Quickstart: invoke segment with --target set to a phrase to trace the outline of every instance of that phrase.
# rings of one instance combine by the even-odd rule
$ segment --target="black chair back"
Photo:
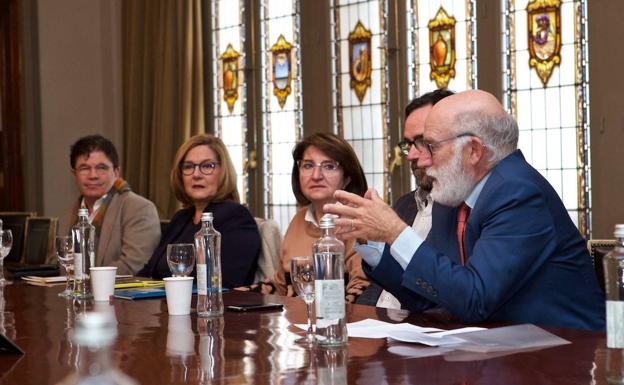
[[[51,254],[54,248],[54,238],[57,231],[58,218],[33,217],[29,217],[26,223],[26,231],[24,255],[22,261],[25,264],[31,265],[44,264],[46,260],[47,256]]]
[[[24,240],[26,232],[26,219],[36,214],[32,212],[0,212],[0,218],[3,222],[3,229],[8,229],[12,231],[13,243],[11,250],[8,255],[4,260],[4,262],[19,262],[22,260],[24,245]]]

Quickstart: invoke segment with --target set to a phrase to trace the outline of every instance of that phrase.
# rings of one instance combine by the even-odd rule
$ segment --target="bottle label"
[[[607,340],[607,347],[612,348],[624,348],[624,301],[612,301],[606,300]]]
[[[333,280],[315,280],[315,292],[316,310],[317,318],[326,319],[339,319],[345,317],[345,308],[344,279],[335,279]]]
[[[75,270],[74,276],[76,280],[82,280],[83,278],[82,254],[83,253],[74,253],[74,272]]]
[[[205,264],[197,264],[196,266],[197,282],[197,286],[198,294],[201,295],[207,295],[207,265]]]

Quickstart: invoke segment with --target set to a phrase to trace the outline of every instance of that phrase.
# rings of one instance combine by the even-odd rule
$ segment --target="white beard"
[[[462,165],[461,147],[456,147],[452,158],[446,163],[437,167],[437,170],[430,166],[427,170],[427,174],[435,179],[431,193],[431,196],[434,201],[446,206],[455,207],[459,206],[468,196],[474,188],[477,181],[474,180],[473,176],[463,170]]]

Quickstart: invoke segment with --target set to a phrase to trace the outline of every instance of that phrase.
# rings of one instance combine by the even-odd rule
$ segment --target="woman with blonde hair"
[[[252,215],[240,202],[236,182],[236,173],[224,143],[218,138],[208,134],[200,134],[190,138],[177,151],[170,175],[171,186],[177,199],[182,203],[183,208],[174,215],[162,236],[159,244],[149,261],[137,275],[161,278],[171,275],[166,258],[166,248],[169,243],[193,243],[195,234],[201,227],[201,216],[203,212],[212,212],[214,228],[222,234],[221,247],[222,281],[224,287],[233,287],[253,283],[261,242],[256,223]]]

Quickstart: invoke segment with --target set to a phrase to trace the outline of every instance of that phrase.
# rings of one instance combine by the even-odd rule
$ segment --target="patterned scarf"
[[[117,179],[107,194],[102,203],[98,209],[95,216],[91,222],[91,223],[96,229],[96,245],[99,238],[102,223],[108,207],[111,201],[116,194],[120,194],[131,190],[130,186],[125,180],[121,178],[117,178]],[[78,220],[77,209],[74,212],[72,220],[72,226],[76,224]],[[81,195],[78,199],[77,207],[79,207],[83,199]]]

